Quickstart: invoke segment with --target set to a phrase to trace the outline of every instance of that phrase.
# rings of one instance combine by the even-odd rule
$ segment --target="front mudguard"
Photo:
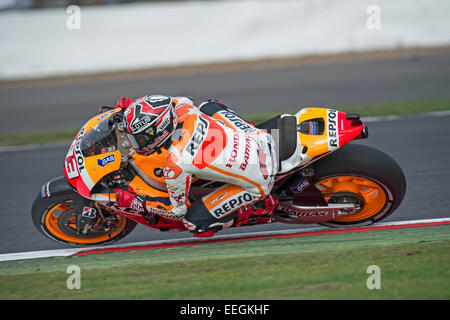
[[[44,184],[35,199],[33,203],[31,211],[33,222],[39,231],[46,233],[42,230],[43,219],[47,210],[57,204],[65,202],[70,204],[73,208],[80,212],[89,200],[86,199],[77,193],[64,176],[60,176]]]

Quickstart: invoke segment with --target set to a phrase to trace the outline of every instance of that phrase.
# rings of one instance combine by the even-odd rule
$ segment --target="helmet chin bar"
[[[164,149],[168,150],[172,142],[171,137],[171,135],[169,135],[163,143],[154,151],[152,153],[156,152],[159,154],[163,153],[161,149],[165,148]]]

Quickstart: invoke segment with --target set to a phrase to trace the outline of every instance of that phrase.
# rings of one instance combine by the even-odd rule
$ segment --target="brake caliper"
[[[86,234],[88,232],[88,228],[91,223],[98,217],[97,209],[93,207],[88,206],[84,206],[82,212],[77,217],[77,229],[78,233],[82,234]]]

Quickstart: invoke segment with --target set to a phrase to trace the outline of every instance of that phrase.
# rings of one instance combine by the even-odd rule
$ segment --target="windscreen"
[[[81,143],[81,149],[83,156],[88,157],[109,152],[116,150],[116,135],[114,129],[110,123],[109,119],[105,119],[105,120],[99,123],[94,127],[82,138]]]

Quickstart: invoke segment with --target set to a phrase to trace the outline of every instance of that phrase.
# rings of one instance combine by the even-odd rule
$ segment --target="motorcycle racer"
[[[116,198],[120,207],[130,207],[136,210],[163,216],[171,219],[182,220],[185,227],[197,236],[212,236],[215,232],[224,228],[252,223],[261,219],[268,221],[277,202],[270,194],[278,168],[278,161],[272,136],[239,117],[237,114],[218,100],[209,100],[195,107],[191,99],[184,97],[172,97],[160,95],[148,95],[135,100],[125,97],[120,98],[117,106],[124,109],[123,123],[129,140],[135,151],[139,154],[147,156],[164,148],[168,150],[166,164],[163,171],[169,198],[153,197],[138,194],[133,190],[116,189]],[[188,197],[191,184],[197,179],[225,182],[223,186],[195,201],[191,204]]]

